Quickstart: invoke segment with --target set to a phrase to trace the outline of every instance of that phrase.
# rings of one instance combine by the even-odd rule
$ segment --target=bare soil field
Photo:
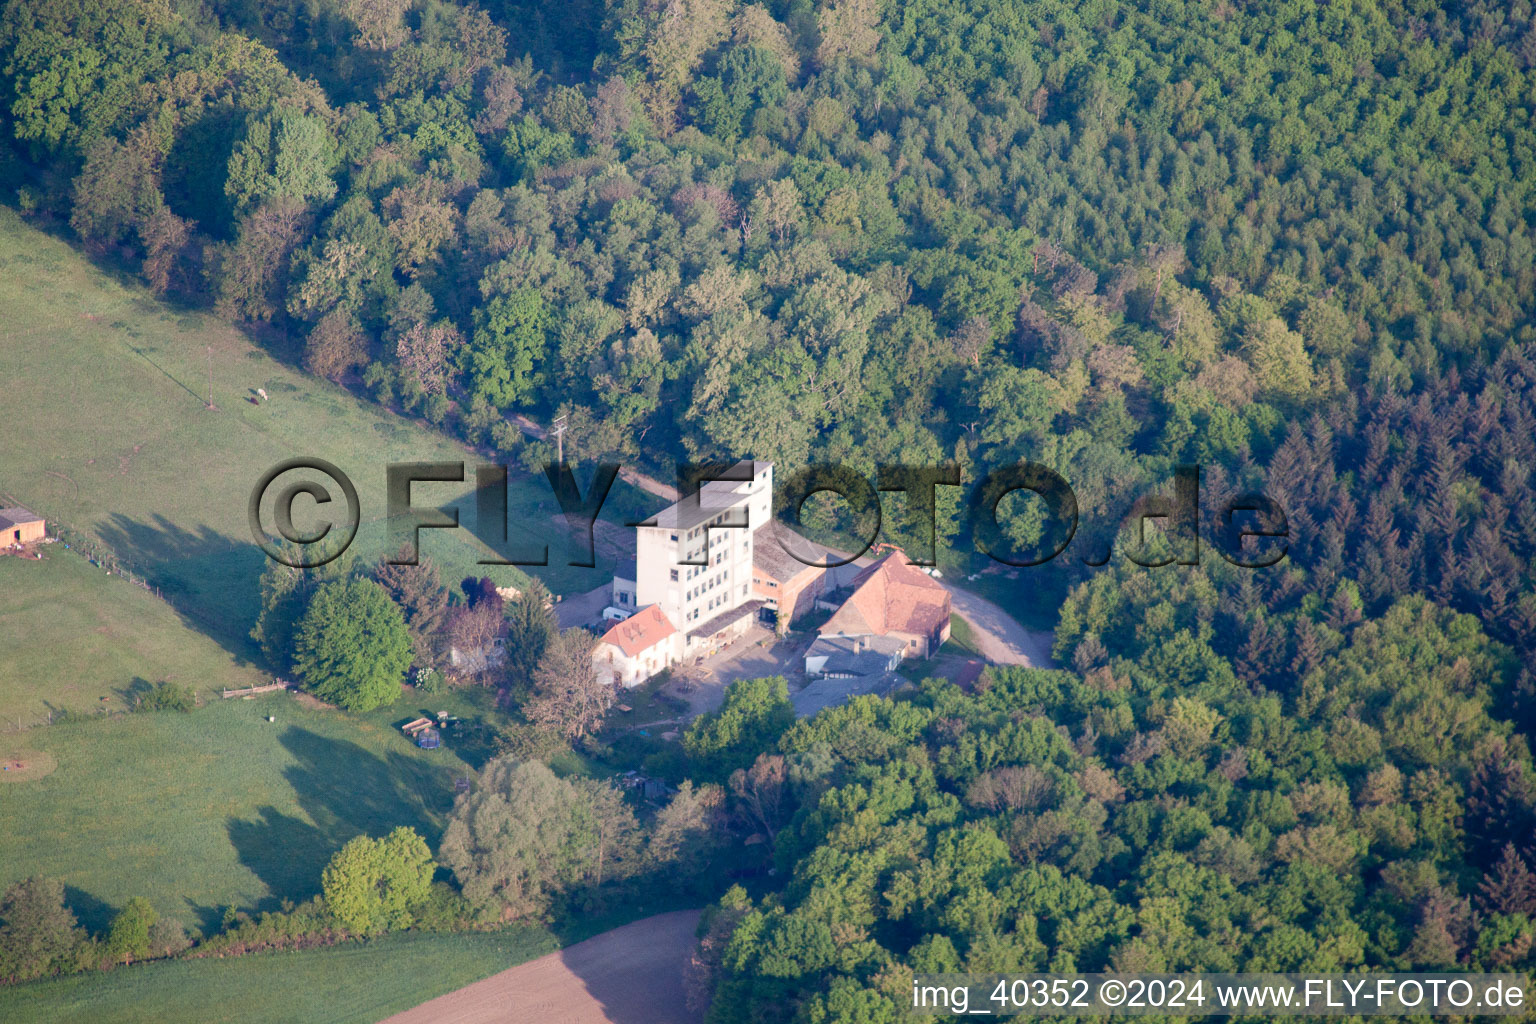
[[[632,923],[510,969],[386,1019],[385,1024],[504,1024],[527,1021],[542,1024],[697,1024],[699,1017],[684,1006],[683,968],[695,944],[695,930],[701,912],[690,910],[658,915]]]

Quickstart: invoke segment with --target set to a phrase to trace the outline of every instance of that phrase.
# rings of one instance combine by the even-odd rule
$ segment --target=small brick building
[[[753,595],[776,616],[776,630],[781,635],[787,632],[793,620],[810,611],[825,589],[825,569],[820,566],[805,564],[792,556],[767,532],[770,526],[757,530],[752,556]]]

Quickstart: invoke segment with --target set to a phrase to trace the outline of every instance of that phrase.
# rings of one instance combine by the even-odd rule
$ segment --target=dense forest
[[[306,368],[527,465],[553,454],[508,418],[568,415],[567,456],[635,461],[666,474],[678,458],[754,456],[783,464],[959,463],[969,480],[1025,457],[1052,466],[1075,488],[1088,549],[1113,541],[1124,510],[1186,463],[1201,464],[1208,511],[1239,490],[1263,490],[1287,511],[1289,557],[1274,568],[1060,564],[1059,671],[993,670],[973,694],[931,683],[895,700],[862,699],[689,761],[775,868],[712,905],[693,980],[712,1021],[896,1020],[910,970],[1536,968],[1536,781],[1529,748],[1536,664],[1536,6],[1529,1],[963,0],[580,0],[552,6],[521,0],[9,0],[0,21],[0,185],[6,202],[176,301],[212,308]],[[1039,542],[1042,522],[1021,504],[1005,529],[1020,546]],[[940,538],[966,545],[959,499],[940,500]]]

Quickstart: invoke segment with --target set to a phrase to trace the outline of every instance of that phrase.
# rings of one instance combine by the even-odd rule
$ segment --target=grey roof
[[[706,506],[700,499],[700,491],[695,491],[655,515],[650,525],[675,530],[689,530],[706,522],[729,509],[711,504]],[[750,460],[741,460],[732,468],[747,466],[753,477],[771,465],[769,463]],[[747,525],[744,515],[739,525]],[[749,481],[721,481],[743,483]],[[734,516],[728,521],[736,521]]]
[[[24,508],[17,506],[5,508],[0,508],[0,530],[15,526],[42,521],[42,517],[36,515]]]
[[[729,626],[743,617],[756,614],[763,606],[765,602],[758,600],[751,600],[711,618],[687,633],[690,638],[697,637],[707,638]]]
[[[806,686],[791,695],[791,701],[797,717],[808,717],[827,707],[843,703],[853,697],[865,694],[887,692],[900,678],[895,672],[845,678],[833,678],[821,677],[808,682]]]
[[[815,568],[819,572],[825,572],[824,567],[807,565],[786,551],[775,535],[775,526],[761,526],[753,532],[753,567],[762,575],[784,583],[808,568]],[[825,548],[802,537],[799,541],[807,548],[817,553],[826,552]]]
[[[880,675],[889,670],[892,658],[905,648],[904,642],[894,637],[869,635],[865,636],[819,636],[806,652],[806,659],[825,656],[827,660],[821,671],[825,674],[864,676]]]

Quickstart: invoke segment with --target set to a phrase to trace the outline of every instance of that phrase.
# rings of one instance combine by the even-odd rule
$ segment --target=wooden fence
[[[272,683],[233,690],[226,688],[222,690],[222,696],[226,699],[237,697],[250,696],[292,688],[293,684],[289,681],[277,680]]]

